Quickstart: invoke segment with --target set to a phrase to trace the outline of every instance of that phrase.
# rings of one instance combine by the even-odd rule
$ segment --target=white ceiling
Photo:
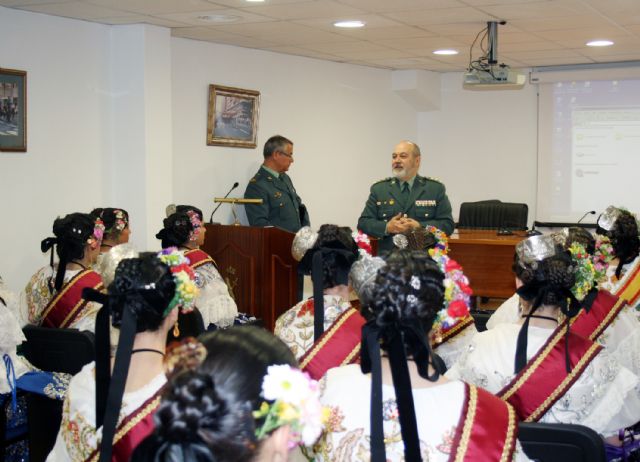
[[[640,60],[640,0],[266,0],[262,3],[251,3],[246,0],[0,0],[0,5],[23,10],[108,24],[148,23],[171,28],[173,36],[342,62],[392,69],[423,69],[435,71],[458,71],[466,68],[469,60],[469,48],[474,39],[490,20],[506,20],[508,24],[499,28],[498,56],[500,61],[516,67]],[[365,28],[349,30],[334,28],[333,21],[359,18],[367,23]],[[229,15],[237,17],[236,22],[223,24],[206,22],[198,18],[207,15]],[[612,39],[616,44],[605,48],[591,48],[584,45],[589,39]],[[435,56],[432,51],[439,48],[455,48],[461,52],[456,56]],[[476,47],[474,59],[483,53]]]

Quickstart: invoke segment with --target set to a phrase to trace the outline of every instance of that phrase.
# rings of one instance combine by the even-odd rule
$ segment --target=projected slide
[[[640,168],[640,80],[579,81],[546,83],[540,85],[539,115],[538,184],[537,218],[541,221],[564,222],[574,222],[589,210],[601,211],[611,204],[625,207],[636,212],[640,210]],[[594,222],[596,217],[591,216],[585,221]]]

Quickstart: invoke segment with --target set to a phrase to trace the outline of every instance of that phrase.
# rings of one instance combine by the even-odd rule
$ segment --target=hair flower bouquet
[[[320,394],[318,383],[303,372],[288,365],[275,365],[269,367],[263,381],[261,395],[264,399],[258,410],[253,412],[254,418],[260,423],[255,430],[255,434],[258,440],[265,439],[273,430],[289,424],[293,435],[290,440],[291,447],[300,444],[311,446],[320,436],[329,417],[329,410],[321,405],[319,398]]]

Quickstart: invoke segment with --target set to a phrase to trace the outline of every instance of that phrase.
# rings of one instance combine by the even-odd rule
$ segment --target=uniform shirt
[[[263,199],[263,204],[246,204],[245,209],[250,226],[275,226],[294,233],[298,231],[301,227],[309,225],[309,219],[308,214],[290,179],[286,173],[281,173],[276,176],[271,169],[262,166],[250,181],[244,193],[244,199]]]
[[[387,251],[393,248],[392,236],[386,233],[386,226],[388,221],[399,213],[405,214],[409,217],[419,222],[421,226],[432,225],[450,235],[454,229],[454,222],[452,216],[451,205],[447,196],[445,186],[440,182],[434,179],[417,175],[408,183],[414,182],[410,187],[409,200],[405,201],[402,194],[400,181],[395,178],[387,178],[373,184],[367,202],[358,222],[358,228],[370,236],[380,238],[379,250]]]

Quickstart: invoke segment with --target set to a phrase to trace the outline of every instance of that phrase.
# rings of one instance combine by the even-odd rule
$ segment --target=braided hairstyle
[[[610,239],[615,255],[620,261],[621,265],[632,262],[640,253],[640,239],[638,233],[638,225],[636,219],[629,211],[621,210],[621,214],[617,219],[612,229],[607,231],[598,226],[596,233],[606,235]]]
[[[188,205],[177,205],[176,208],[176,212],[181,213],[183,213],[194,212],[198,217],[201,222],[203,221],[203,214],[202,210],[194,206]]]
[[[95,217],[89,214],[81,213],[71,213],[62,218],[57,218],[53,224],[53,230],[54,238],[46,238],[41,243],[41,248],[42,252],[46,252],[52,249],[55,244],[56,252],[59,258],[59,262],[57,272],[55,278],[55,282],[52,288],[50,280],[50,289],[60,290],[63,284],[67,263],[84,258],[85,249],[89,239],[93,236],[95,225]],[[50,265],[53,269],[53,255],[52,253]]]
[[[414,325],[419,325],[425,335],[430,331],[438,311],[443,307],[444,299],[444,288],[443,283],[444,277],[437,264],[422,251],[412,251],[395,249],[388,256],[386,266],[378,270],[378,274],[371,290],[371,298],[366,309],[362,313],[367,320],[374,320],[378,326],[394,334],[401,326]],[[408,355],[412,355],[416,346],[408,343],[405,337],[405,347]],[[383,337],[382,350],[387,349]]]
[[[132,460],[163,462],[199,461],[214,462],[249,461],[257,452],[259,444],[255,437],[256,424],[252,412],[259,407],[262,382],[269,366],[281,364],[296,365],[294,356],[284,343],[266,330],[251,325],[221,330],[206,335],[201,339],[208,352],[207,357],[195,370],[186,370],[173,377],[169,383],[162,401],[155,415],[155,431],[139,445],[132,456]]]
[[[104,235],[105,239],[117,239],[122,231],[116,228],[117,222],[116,212],[123,212],[125,223],[125,228],[129,226],[129,215],[127,211],[121,208],[96,208],[91,211],[91,215],[101,219],[105,227]]]
[[[113,327],[121,327],[124,309],[132,311],[137,319],[136,332],[155,331],[159,329],[166,315],[166,310],[175,295],[175,283],[170,269],[158,259],[155,253],[149,252],[144,252],[137,258],[131,258],[122,260],[117,267],[114,279],[108,289],[110,300],[114,300],[110,307]]]
[[[163,220],[163,228],[156,234],[156,238],[161,240],[161,245],[163,249],[170,247],[179,247],[184,245],[189,241],[191,233],[194,231],[190,218],[186,212],[175,212]]]
[[[321,248],[330,249],[334,249],[348,252],[324,252],[323,257],[323,272],[322,281],[323,289],[334,287],[346,283],[345,275],[348,275],[349,270],[358,257],[358,247],[352,236],[352,230],[348,227],[341,227],[331,224],[324,224],[319,228],[317,240],[314,245],[310,250],[306,252],[299,264],[298,268],[305,274],[311,274],[314,251]]]
[[[566,301],[567,295],[576,282],[575,272],[570,254],[566,251],[558,250],[554,256],[530,263],[522,262],[516,253],[512,268],[515,274],[524,285],[517,292],[528,304],[557,306]]]

